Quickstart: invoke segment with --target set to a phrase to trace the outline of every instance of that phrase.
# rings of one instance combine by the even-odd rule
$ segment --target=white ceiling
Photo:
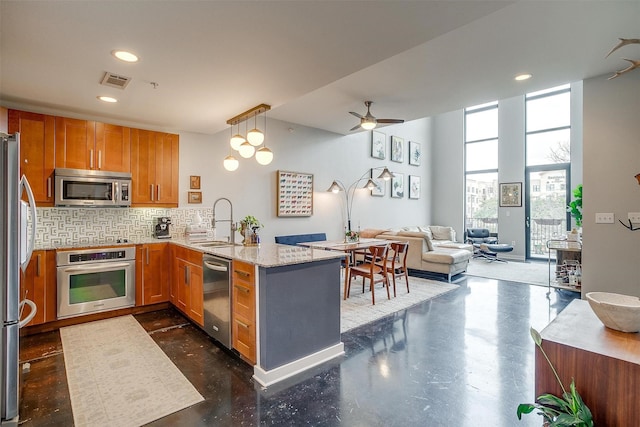
[[[619,37],[640,38],[640,1],[485,1],[481,0],[409,1],[302,1],[0,1],[0,100],[3,106],[105,119],[118,123],[211,134],[228,128],[226,120],[260,103],[273,105],[268,117],[343,134],[359,122],[348,111],[366,112],[363,101],[373,100],[372,113],[379,118],[415,119],[620,70],[628,65],[621,57],[640,59],[640,45],[625,46],[608,58],[604,57]],[[106,70],[133,78],[126,90],[99,85]],[[138,64],[121,63],[109,54],[114,49],[128,49],[142,57]],[[97,102],[97,95],[111,95],[121,100],[116,105]],[[528,82],[514,82],[514,74],[526,71],[535,76]]]

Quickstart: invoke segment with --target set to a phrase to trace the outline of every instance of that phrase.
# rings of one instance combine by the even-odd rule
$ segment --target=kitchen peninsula
[[[232,260],[233,280],[233,293],[241,298],[251,298],[255,304],[254,318],[255,322],[255,358],[253,378],[263,386],[268,386],[345,353],[340,338],[340,268],[343,255],[339,253],[302,247],[274,244],[263,244],[259,246],[240,246],[236,245],[204,247],[186,242],[174,241],[175,244]],[[250,322],[234,318],[233,331],[236,337],[240,336],[251,327]]]

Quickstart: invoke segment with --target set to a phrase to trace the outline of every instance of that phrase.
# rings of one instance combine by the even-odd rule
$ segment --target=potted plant
[[[524,403],[519,405],[517,409],[517,415],[519,420],[521,420],[522,415],[531,413],[535,409],[539,410],[538,414],[543,416],[545,426],[552,427],[566,427],[570,426],[585,427],[591,427],[594,425],[591,412],[577,391],[573,378],[572,380],[569,391],[566,390],[559,377],[553,365],[547,356],[541,345],[542,340],[538,331],[531,327],[530,332],[535,343],[549,364],[559,384],[563,391],[562,398],[558,397],[552,394],[542,394],[536,399],[536,403]]]
[[[240,232],[244,236],[243,245],[248,246],[254,246],[259,244],[258,230],[263,226],[258,219],[251,215],[248,215],[239,221],[241,226]]]
[[[575,218],[576,226],[581,228],[582,224],[582,191],[583,187],[581,183],[573,190],[573,194],[574,200],[567,206],[567,210],[571,216]]]

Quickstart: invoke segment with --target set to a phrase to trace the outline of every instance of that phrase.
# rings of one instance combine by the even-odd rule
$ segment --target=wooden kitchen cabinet
[[[132,205],[137,207],[152,206],[178,207],[178,185],[179,179],[178,175],[179,163],[179,135],[136,129],[131,129],[132,193]]]
[[[235,260],[232,263],[232,345],[240,354],[245,359],[252,364],[256,364],[256,330],[255,287],[255,266],[251,264]]]
[[[101,170],[115,172],[131,172],[130,128],[91,121],[59,117],[55,117],[55,161],[56,167],[95,170]]]
[[[54,201],[53,186],[55,159],[55,118],[51,116],[15,110],[8,110],[8,132],[12,134],[19,131],[21,144],[20,151],[20,162],[21,174],[25,174],[34,193],[36,203],[40,206],[53,206]]]
[[[55,250],[38,250],[33,252],[31,260],[26,270],[21,276],[20,299],[28,298],[36,304],[37,308],[37,312],[35,316],[26,326],[31,326],[53,321],[57,319],[56,309],[57,303],[56,267]],[[25,306],[25,313],[22,317],[26,317],[29,308]]]
[[[176,245],[172,245],[173,265],[172,263],[173,279],[171,285],[171,302],[180,310],[195,322],[204,327],[203,285],[202,252],[192,250]]]
[[[136,250],[136,306],[148,305],[170,301],[169,286],[171,275],[170,250],[169,243],[164,243],[157,243],[137,245]]]

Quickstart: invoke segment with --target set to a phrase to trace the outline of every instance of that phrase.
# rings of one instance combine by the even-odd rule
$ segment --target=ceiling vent
[[[128,85],[132,78],[109,72],[105,72],[105,74],[101,82],[102,85],[123,89]]]

